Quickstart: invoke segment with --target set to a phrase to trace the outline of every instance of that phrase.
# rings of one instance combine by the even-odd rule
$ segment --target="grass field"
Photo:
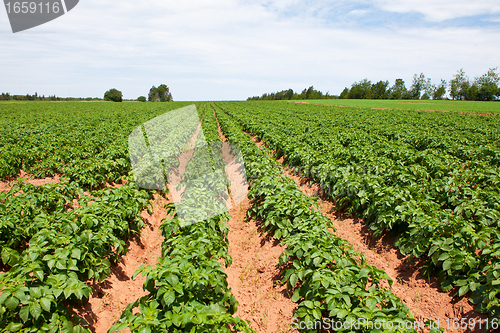
[[[328,100],[308,100],[304,102],[315,104],[329,104],[339,106],[374,108],[399,109],[422,110],[447,111],[483,113],[500,113],[500,102],[489,102],[467,101],[437,100],[362,100],[342,99]]]

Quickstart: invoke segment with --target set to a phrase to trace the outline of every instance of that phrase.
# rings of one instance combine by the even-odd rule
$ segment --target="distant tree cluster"
[[[58,97],[55,95],[50,95],[46,97],[45,95],[38,95],[35,91],[35,95],[26,94],[28,95],[12,95],[9,93],[2,93],[0,96],[0,100],[6,100],[29,101],[75,101],[88,100],[86,101],[95,100],[101,100],[97,97],[91,98],[93,97],[82,98],[68,97],[66,98]]]
[[[173,101],[172,95],[169,90],[169,87],[165,84],[161,84],[161,85],[157,87],[153,86],[150,90],[148,96],[148,101],[153,102],[169,102]]]
[[[300,94],[296,93],[291,89],[281,91],[274,93],[268,93],[270,94],[265,93],[261,96],[250,97],[246,100],[296,100],[319,99],[330,99],[337,98],[337,96],[331,96],[328,92],[324,95],[321,91],[315,90],[313,86],[311,86],[308,88],[303,90]]]
[[[393,86],[389,86],[389,81],[381,81],[374,83],[366,79],[353,83],[350,89],[346,87],[339,96],[343,99],[427,99],[439,100],[445,98],[448,91],[453,100],[465,100],[488,101],[500,99],[500,76],[496,72],[498,68],[493,68],[480,77],[476,77],[472,82],[461,68],[449,83],[443,80],[438,84],[433,84],[430,78],[426,78],[424,74],[414,75],[412,84],[408,90],[403,79],[396,79]]]
[[[121,102],[123,101],[123,93],[120,91],[114,88],[107,91],[106,92],[104,96],[104,100],[106,101]]]
[[[460,100],[469,100],[488,101],[500,99],[500,75],[496,72],[498,68],[492,68],[486,73],[479,77],[476,77],[472,82],[466,75],[462,68],[454,75],[454,79],[450,81],[450,94],[453,99]]]

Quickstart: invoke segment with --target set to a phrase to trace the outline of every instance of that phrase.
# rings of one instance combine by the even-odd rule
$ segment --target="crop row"
[[[336,203],[338,208],[363,217],[377,237],[389,230],[397,237],[396,244],[403,254],[428,258],[424,272],[439,275],[441,286],[446,292],[457,286],[457,296],[470,295],[478,310],[496,318],[500,316],[499,296],[500,290],[500,233],[498,229],[500,218],[500,134],[498,121],[495,117],[394,110],[364,110],[340,108],[330,108],[323,106],[258,103],[248,104],[222,103],[247,131],[256,135],[275,151],[277,157],[284,157],[285,164],[294,167],[295,171],[321,185],[322,190]]]
[[[127,250],[127,240],[139,233],[144,224],[140,214],[149,204],[152,195],[137,186],[128,176],[131,168],[127,146],[127,138],[133,129],[150,118],[186,104],[180,103],[148,105],[133,103],[120,105],[109,103],[33,103],[3,103],[0,118],[0,178],[15,177],[21,169],[37,178],[60,174],[62,183],[39,186],[19,182],[9,191],[0,193],[0,251],[3,264],[0,279],[0,327],[2,331],[36,332],[40,331],[63,332],[89,331],[87,323],[73,315],[72,309],[86,303],[92,291],[91,284],[102,282],[110,273],[110,268]],[[104,187],[107,182],[118,182],[123,179],[129,179],[123,186],[84,193],[84,191]]]
[[[171,203],[167,206],[168,210],[167,214],[173,214],[173,218],[164,218],[161,228],[163,237],[162,254],[155,267],[141,267],[135,274],[143,274],[146,278],[144,288],[149,294],[128,305],[118,322],[110,329],[111,333],[128,327],[132,332],[253,332],[247,322],[233,316],[237,309],[237,301],[228,287],[226,276],[220,262],[224,260],[226,267],[233,261],[228,253],[228,212],[189,223],[194,218],[204,215],[207,209],[213,209],[213,205],[221,205],[220,210],[224,210],[224,200],[213,200],[226,190],[227,184],[223,182],[216,187],[211,176],[216,170],[217,159],[215,155],[207,154],[207,142],[219,141],[217,132],[213,126],[215,119],[212,112],[203,113],[204,107],[198,104],[198,111],[203,117],[203,128],[206,140],[198,136],[190,160],[185,167],[184,179],[190,181],[181,183],[186,186],[182,198],[183,202],[193,202],[196,209],[190,206],[191,210],[186,212],[180,212],[179,207]]]
[[[150,195],[146,192],[141,190],[130,180],[124,186],[92,192],[90,196],[84,196],[81,189],[66,183],[37,186],[19,182],[9,192],[0,192],[0,244],[2,261],[7,272],[0,275],[0,330],[10,332],[90,332],[83,319],[73,316],[71,308],[86,303],[92,291],[89,282],[102,282],[110,273],[110,265],[117,262],[119,257],[127,252],[127,240],[133,235],[139,233],[144,224],[140,214],[149,205]]]
[[[85,189],[95,189],[109,182],[116,182],[123,176],[127,176],[131,169],[127,143],[127,138],[134,128],[156,116],[186,105],[188,103],[131,103],[117,104],[106,102],[64,102],[32,102],[28,103],[3,103],[0,118],[0,179],[16,176],[21,169],[37,178],[49,177],[56,174],[63,175],[68,181]]]
[[[293,293],[292,300],[300,305],[294,316],[301,322],[310,323],[327,318],[340,323],[357,322],[361,319],[372,324],[384,325],[384,332],[415,332],[407,328],[406,323],[413,321],[412,315],[404,303],[382,284],[383,280],[393,283],[385,272],[367,264],[363,255],[354,250],[346,241],[337,237],[329,230],[334,228],[330,220],[320,212],[314,199],[304,195],[293,181],[284,175],[281,165],[255,145],[248,135],[244,133],[236,121],[226,114],[230,105],[224,105],[224,110],[216,106],[216,113],[222,129],[228,140],[239,145],[244,156],[246,169],[250,180],[250,196],[253,204],[248,214],[262,220],[263,226],[267,233],[284,244],[287,248],[281,255],[279,265],[282,270],[283,281]],[[376,332],[373,327],[365,326],[354,328],[345,325],[337,332]]]

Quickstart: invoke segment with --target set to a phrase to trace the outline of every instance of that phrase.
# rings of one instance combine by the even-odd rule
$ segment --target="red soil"
[[[407,305],[416,319],[420,321],[433,320],[439,320],[441,327],[445,328],[445,332],[480,332],[478,323],[476,330],[460,330],[453,329],[452,323],[454,319],[475,319],[477,323],[482,319],[486,319],[488,317],[474,311],[474,306],[465,297],[458,301],[452,297],[458,291],[454,290],[448,293],[441,292],[435,277],[428,278],[423,276],[421,272],[421,262],[408,263],[409,256],[403,256],[398,249],[393,246],[394,240],[386,236],[381,239],[377,240],[371,236],[371,232],[361,219],[347,217],[336,211],[335,205],[331,201],[318,197],[319,209],[334,223],[336,230],[336,235],[346,240],[358,251],[364,254],[368,264],[385,271],[394,282],[390,289],[396,295]],[[302,191],[309,196],[316,196],[320,195],[319,187],[311,183],[309,179],[305,179],[295,175],[289,170],[285,169],[285,174],[294,180]],[[258,137],[251,137],[258,147],[265,146],[264,142],[258,141]],[[277,161],[283,164],[283,157]],[[446,320],[450,321],[449,328]]]

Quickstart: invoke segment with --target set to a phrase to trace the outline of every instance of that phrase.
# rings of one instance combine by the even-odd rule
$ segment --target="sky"
[[[299,92],[312,85],[323,92],[338,96],[345,87],[366,78],[371,81],[388,80],[392,85],[397,78],[403,78],[409,88],[414,74],[423,73],[436,84],[442,79],[449,81],[461,67],[471,79],[500,65],[500,1],[496,0],[353,0],[349,1],[303,0],[220,0],[216,1],[188,0],[81,0],[74,9],[57,19],[29,30],[13,34],[5,10],[0,7],[0,92],[19,94],[57,95],[63,97],[103,97],[105,91],[114,88],[121,90],[126,100],[147,94],[152,85],[168,84],[174,100],[244,100],[248,97],[291,88]]]

